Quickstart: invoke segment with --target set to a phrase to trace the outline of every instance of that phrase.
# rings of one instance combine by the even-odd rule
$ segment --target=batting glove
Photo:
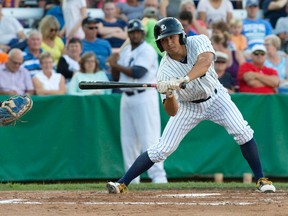
[[[162,94],[164,94],[168,91],[169,85],[169,81],[159,81],[157,84],[157,91]]]
[[[168,81],[170,82],[169,84],[169,88],[173,90],[180,90],[183,83],[188,83],[190,80],[188,76],[184,76],[186,77],[174,78],[172,78]]]

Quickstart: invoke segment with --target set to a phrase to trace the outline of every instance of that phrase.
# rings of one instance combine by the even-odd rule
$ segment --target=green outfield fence
[[[14,126],[0,127],[0,181],[6,182],[70,180],[113,179],[119,178],[124,172],[120,140],[119,117],[120,95],[116,94],[104,96],[47,96],[43,97],[33,96],[34,104],[32,110],[23,117],[23,123],[19,122]],[[223,128],[211,122],[202,122],[183,140],[180,146],[165,162],[165,168],[167,172],[168,178],[187,178],[195,176],[211,176],[215,173],[221,172],[226,177],[237,178],[242,176],[244,172],[251,172],[246,162],[242,157],[239,147]],[[254,130],[263,164],[264,171],[267,176],[280,177],[288,177],[288,95],[256,95],[234,94],[232,98]],[[161,107],[162,128],[169,119]],[[1,95],[0,100],[8,98]]]

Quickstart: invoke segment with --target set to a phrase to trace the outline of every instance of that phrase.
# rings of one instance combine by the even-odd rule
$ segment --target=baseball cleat
[[[113,194],[125,193],[128,189],[126,185],[124,183],[112,182],[108,182],[106,185],[106,187],[108,191],[108,193]]]
[[[277,190],[276,189],[273,185],[271,181],[270,181],[266,178],[261,178],[259,179],[258,180],[256,186],[256,187],[259,192],[269,193],[273,193]]]

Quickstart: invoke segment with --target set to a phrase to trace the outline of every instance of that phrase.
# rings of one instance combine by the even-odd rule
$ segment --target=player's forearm
[[[132,75],[132,71],[130,67],[125,67],[116,63],[117,64],[115,64],[112,66],[114,70],[116,70],[125,74],[126,75],[131,77]]]
[[[169,116],[175,116],[177,114],[178,108],[178,103],[175,97],[174,96],[170,98],[166,98],[163,105],[164,105],[164,109]]]
[[[208,53],[204,53],[200,54],[197,60],[197,61],[191,70],[187,75],[189,77],[190,81],[198,78],[204,75],[208,70],[211,65],[211,64],[213,60],[213,55],[214,54],[206,52]]]

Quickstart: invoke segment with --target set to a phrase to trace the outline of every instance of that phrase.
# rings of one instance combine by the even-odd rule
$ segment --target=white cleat
[[[123,193],[127,192],[128,188],[127,187],[124,183],[110,182],[109,181],[106,185],[106,187],[108,191],[108,193],[112,194],[116,194]]]
[[[259,192],[268,193],[274,193],[276,190],[275,185],[274,187],[271,181],[270,181],[266,178],[261,178],[259,179],[258,180],[256,186],[256,187]]]

